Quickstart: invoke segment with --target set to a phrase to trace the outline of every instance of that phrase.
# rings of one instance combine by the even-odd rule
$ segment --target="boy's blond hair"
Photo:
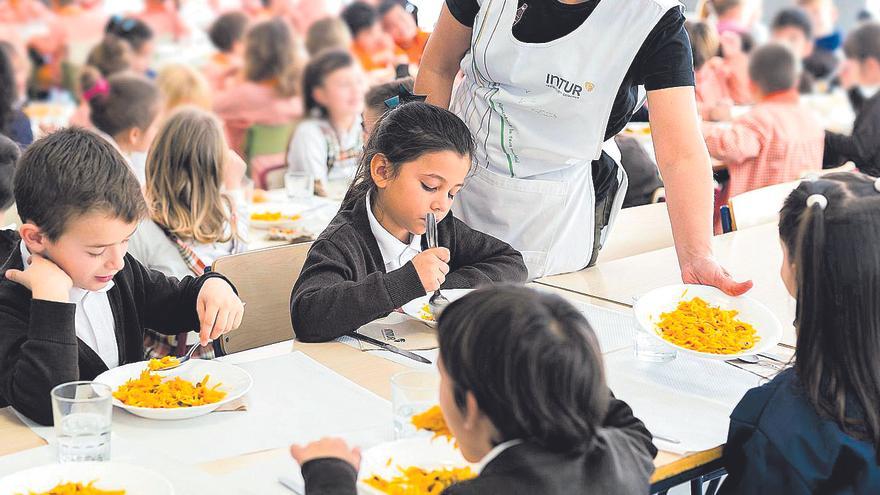
[[[170,64],[163,67],[157,76],[157,84],[164,98],[164,107],[166,113],[184,105],[192,105],[207,110],[212,109],[212,97],[210,87],[202,74],[191,67],[181,64]]]
[[[308,53],[310,57],[314,57],[324,50],[331,49],[336,49],[349,50],[352,43],[352,36],[346,24],[340,19],[336,17],[328,17],[317,21],[311,26],[307,32],[305,44]]]
[[[147,159],[145,194],[154,221],[183,240],[206,244],[228,241],[239,235],[232,219],[235,205],[221,191],[228,149],[223,134],[221,122],[212,114],[192,106],[184,106],[175,111],[162,126],[152,144]]]

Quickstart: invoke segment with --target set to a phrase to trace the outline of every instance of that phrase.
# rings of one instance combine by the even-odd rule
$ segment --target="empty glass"
[[[85,381],[78,381],[58,385],[50,391],[53,412],[54,426],[57,440],[59,462],[108,461],[110,457],[110,443],[112,408],[112,392],[109,386],[100,383]]]
[[[308,172],[300,171],[289,171],[285,173],[284,179],[285,189],[290,200],[306,200],[312,198],[314,194],[314,176]]]
[[[417,435],[417,430],[411,423],[412,416],[423,412],[438,404],[439,390],[439,375],[436,371],[426,370],[414,370],[397,373],[391,378],[394,439],[408,438]]]
[[[667,345],[662,344],[643,331],[637,331],[635,342],[635,353],[637,358],[644,361],[661,363],[670,361],[676,358],[677,353],[675,349]]]

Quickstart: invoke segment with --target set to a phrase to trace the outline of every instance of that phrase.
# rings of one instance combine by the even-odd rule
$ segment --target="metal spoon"
[[[436,219],[433,213],[428,213],[426,217],[426,229],[427,243],[429,248],[438,248],[438,243],[437,224]],[[430,298],[428,303],[432,313],[433,318],[436,320],[441,312],[451,302],[444,296],[443,296],[438,288]]]

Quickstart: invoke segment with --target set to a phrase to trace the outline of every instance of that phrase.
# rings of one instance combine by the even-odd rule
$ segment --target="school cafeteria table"
[[[380,353],[363,352],[348,345],[337,342],[311,344],[289,341],[224,357],[234,363],[257,359],[263,359],[285,354],[294,350],[301,352],[353,382],[385,399],[390,399],[391,394],[390,379],[395,373],[412,368],[382,357]],[[682,455],[661,451],[655,460],[656,471],[653,477],[653,493],[692,480],[696,480],[695,484],[701,484],[703,475],[717,471],[721,447],[705,451]],[[211,477],[228,476],[237,472],[243,473],[242,478],[247,479],[250,470],[259,470],[259,466],[278,462],[290,456],[285,448],[272,449],[199,464],[199,473]],[[20,422],[10,408],[0,409],[0,464],[4,456],[44,446],[46,442]],[[558,289],[542,288],[558,293],[575,302],[587,303],[614,310],[626,310],[625,306]],[[0,471],[0,477],[9,473]],[[236,493],[229,484],[230,493]],[[279,488],[278,494],[287,492]]]
[[[782,258],[777,225],[770,223],[713,237],[714,252],[717,259],[737,280],[752,279],[755,286],[746,294],[766,305],[782,323],[784,332],[782,343],[789,346],[796,345],[796,337],[793,325],[796,305],[784,286],[779,274]],[[629,306],[633,304],[634,299],[653,289],[668,285],[681,283],[681,276],[674,247],[670,247],[598,264],[586,270],[539,279],[537,283]]]

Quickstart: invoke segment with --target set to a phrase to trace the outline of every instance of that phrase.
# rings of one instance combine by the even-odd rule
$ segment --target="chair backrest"
[[[784,201],[788,196],[799,184],[801,180],[797,180],[765,187],[746,192],[729,198],[728,203],[730,209],[732,230],[739,230],[764,224],[777,222],[779,213]]]
[[[296,125],[295,123],[284,123],[286,124],[272,125],[255,124],[249,127],[247,131],[244,148],[245,152],[245,158],[249,163],[255,156],[283,154],[286,152],[288,145]]]
[[[666,203],[656,203],[621,209],[611,231],[599,254],[598,262],[606,262],[647,252],[673,246],[673,238]]]
[[[312,243],[308,242],[297,244],[263,249],[222,257],[214,262],[212,270],[226,276],[235,286],[241,299],[247,304],[240,328],[222,337],[220,345],[224,355],[292,339],[296,335],[292,328],[289,303],[293,286],[298,278]]]

